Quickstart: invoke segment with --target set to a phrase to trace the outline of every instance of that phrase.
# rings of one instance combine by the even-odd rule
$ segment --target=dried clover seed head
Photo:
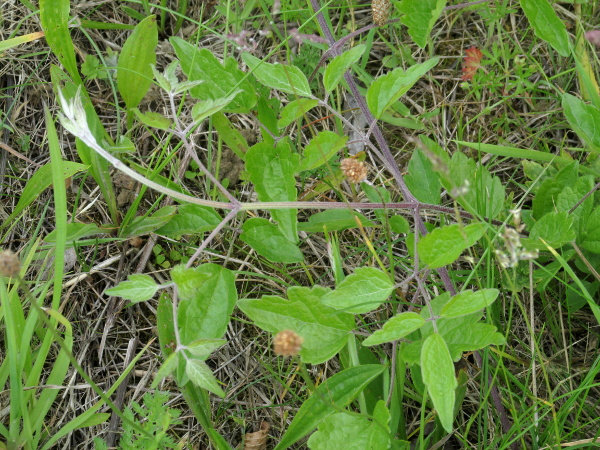
[[[368,171],[367,165],[363,162],[356,159],[350,158],[346,158],[341,161],[341,169],[343,173],[348,179],[350,181],[354,183],[359,183],[366,180],[367,175]]]
[[[21,267],[20,261],[16,254],[10,250],[5,250],[0,253],[0,275],[7,277],[13,277],[18,276],[20,271]]]
[[[273,341],[274,349],[275,354],[279,356],[294,356],[298,354],[302,347],[303,338],[299,336],[296,332],[289,330],[283,330],[276,334]]]
[[[372,9],[373,21],[376,25],[380,27],[384,26],[387,21],[389,17],[389,10],[391,4],[389,0],[372,0]]]

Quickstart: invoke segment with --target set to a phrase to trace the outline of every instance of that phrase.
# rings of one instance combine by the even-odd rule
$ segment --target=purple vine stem
[[[385,166],[393,176],[404,198],[412,207],[415,224],[421,234],[426,235],[427,231],[419,212],[423,205],[414,196],[408,188],[377,122],[360,93],[350,70],[343,74],[349,88],[366,120],[375,139],[380,148]],[[316,14],[317,20],[322,32],[330,45],[329,56],[334,57],[341,54],[342,45],[337,42],[327,24],[318,0],[310,0],[311,5]],[[492,400],[499,414],[502,428],[506,433],[511,427],[510,421],[502,403],[497,387],[493,383],[493,379],[488,375],[488,381],[490,385]],[[447,291],[453,296],[457,293],[446,268],[441,268],[437,271]],[[475,351],[475,357],[477,364],[481,369],[483,361],[480,353]],[[358,31],[364,32],[372,27],[368,26]]]

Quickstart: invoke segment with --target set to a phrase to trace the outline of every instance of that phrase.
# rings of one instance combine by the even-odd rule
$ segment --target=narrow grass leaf
[[[43,192],[47,188],[52,185],[52,164],[48,163],[38,169],[34,175],[29,179],[25,187],[22,191],[18,202],[10,215],[2,224],[2,229],[8,225]],[[64,184],[64,180],[71,177],[77,173],[87,170],[88,166],[81,164],[63,160],[62,177],[61,183]]]
[[[285,330],[296,331],[304,340],[300,354],[304,363],[318,364],[326,361],[335,356],[348,341],[349,334],[354,328],[354,315],[340,312],[323,304],[322,297],[330,290],[317,285],[311,289],[304,287],[292,287],[287,290],[288,300],[277,296],[264,296],[260,299],[243,299],[238,301],[238,307],[262,329],[274,333]]]
[[[444,306],[441,312],[441,316],[447,318],[451,318],[468,315],[474,313],[483,309],[490,305],[495,301],[499,294],[499,290],[489,288],[491,289],[483,289],[478,291],[466,290],[452,297]]]
[[[289,94],[305,97],[313,97],[306,77],[299,68],[291,65],[273,64],[264,62],[248,53],[243,53],[242,58],[259,82],[269,88],[276,89]]]
[[[455,143],[483,152],[500,156],[504,156],[513,158],[547,162],[557,161],[558,162],[570,162],[570,160],[566,158],[550,153],[535,150],[518,148],[482,143],[472,143],[458,140],[454,140]]]
[[[243,161],[245,160],[245,154],[249,147],[247,140],[235,126],[231,122],[225,114],[219,112],[211,116],[211,122],[218,135],[229,147],[235,154],[238,157]]]
[[[389,276],[378,269],[366,267],[368,268],[357,268],[354,273],[345,278],[335,290],[328,293],[324,296],[322,300],[324,304],[341,311],[359,314],[365,313],[377,308],[388,298],[393,289],[394,284],[390,281]]]
[[[141,274],[134,274],[129,276],[127,281],[123,281],[116,286],[112,288],[105,290],[105,294],[124,298],[129,300],[134,303],[145,301],[151,299],[159,289],[159,287],[153,279],[149,275]]]
[[[588,304],[594,315],[598,324],[600,324],[600,307],[589,293],[582,282],[565,260],[548,244],[547,248],[560,263],[565,271],[572,279],[578,286],[586,299]]]
[[[16,47],[24,43],[30,42],[39,39],[44,36],[44,32],[35,32],[24,35],[0,41],[0,53],[1,53],[11,48]]]
[[[324,381],[302,405],[275,450],[281,450],[286,449],[307,435],[313,430],[326,418],[346,406],[376,377],[382,373],[385,367],[380,365],[362,365],[347,369]]]
[[[137,217],[123,229],[119,233],[121,237],[128,238],[151,233],[165,225],[173,218],[176,212],[176,206],[166,206],[158,210],[153,214],[146,217]]]
[[[153,78],[152,65],[156,65],[156,48],[158,41],[158,34],[156,20],[156,16],[152,15],[147,17],[136,26],[131,34],[126,41],[120,54],[118,60],[117,83],[120,94],[129,110],[137,107],[150,88]]]
[[[463,227],[457,224],[437,228],[425,236],[418,243],[418,247],[419,255],[423,262],[431,268],[438,268],[452,263],[457,260],[464,250],[475,244],[483,235],[486,229],[486,225],[482,223],[476,223]]]
[[[424,75],[438,63],[439,58],[435,57],[421,64],[417,64],[409,68],[406,72],[402,69],[398,68],[384,75],[377,78],[368,88],[366,97],[369,108],[376,118],[380,118],[383,113],[404,94]]]
[[[74,46],[70,35],[69,24],[70,0],[40,0],[39,4],[40,8],[40,21],[48,44],[60,62],[68,72],[74,82],[79,85],[83,84],[78,69]]]
[[[341,79],[352,64],[357,62],[366,50],[366,44],[359,44],[347,51],[335,57],[326,67],[323,77],[323,82],[326,92],[330,92],[334,90],[339,83]]]
[[[111,232],[112,230],[107,228],[105,229],[99,227],[95,224],[91,223],[87,224],[79,223],[68,223],[66,227],[66,242],[71,242],[76,241],[84,237],[107,233]],[[44,237],[44,242],[51,243],[56,243],[58,231],[55,229]]]
[[[548,0],[520,0],[520,4],[532,27],[536,36],[550,44],[561,56],[565,57],[569,56],[571,47],[565,24],[558,18],[551,4]]]
[[[426,386],[441,423],[445,431],[449,433],[452,431],[452,427],[455,398],[455,391],[457,384],[454,367],[446,342],[442,336],[438,333],[433,333],[424,341],[421,351],[421,358],[420,363],[423,377],[423,381]]]
[[[435,23],[446,5],[446,0],[403,0],[396,6],[402,15],[401,19],[401,23],[408,27],[408,32],[414,42],[422,48],[425,48],[428,38]]]
[[[422,316],[414,312],[405,312],[395,316],[390,319],[383,325],[382,329],[378,330],[361,343],[365,346],[373,346],[388,342],[396,341],[418,329],[424,325],[425,321]]]

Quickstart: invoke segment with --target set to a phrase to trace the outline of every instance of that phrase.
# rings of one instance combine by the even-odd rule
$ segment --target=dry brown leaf
[[[252,433],[246,433],[244,441],[244,450],[266,450],[268,435],[268,433],[270,426],[269,422],[263,421],[259,431]]]

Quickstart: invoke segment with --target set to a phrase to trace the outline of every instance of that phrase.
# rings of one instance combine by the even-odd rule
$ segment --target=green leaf
[[[153,81],[152,65],[156,64],[156,48],[158,41],[158,34],[156,20],[156,16],[152,15],[147,17],[137,25],[129,37],[124,44],[118,60],[117,85],[122,98],[123,98],[128,109],[132,109],[138,106],[141,101],[148,91]]]
[[[244,80],[246,74],[239,69],[236,61],[232,58],[228,58],[223,66],[210,50],[190,44],[178,37],[171,37],[169,40],[173,46],[181,64],[182,69],[190,81],[204,81],[203,83],[191,89],[190,94],[195,98],[202,100],[225,98],[236,90],[240,90],[233,101],[224,109],[228,112],[248,113],[250,109],[256,105],[257,99],[254,88],[248,80]]]
[[[326,92],[331,92],[337,86],[341,79],[352,64],[356,63],[366,50],[366,44],[359,44],[347,51],[333,58],[326,68],[323,77],[323,82]]]
[[[231,103],[233,102],[240,90],[236,90],[231,94],[226,97],[215,99],[208,99],[204,101],[199,102],[194,105],[192,109],[192,117],[195,122],[201,122],[208,117],[222,110]]]
[[[421,352],[421,365],[423,380],[427,388],[441,423],[446,432],[451,433],[454,414],[455,390],[457,386],[454,367],[446,342],[442,336],[438,333],[433,333],[424,341]]]
[[[456,190],[460,191],[456,196],[459,203],[468,211],[489,219],[493,219],[503,210],[505,198],[505,189],[501,181],[498,177],[492,176],[487,169],[482,164],[478,164],[472,159],[467,157],[460,152],[455,152],[448,164],[449,175],[440,172],[442,184],[451,194]]]
[[[546,214],[555,211],[555,207],[559,194],[568,186],[575,186],[579,176],[578,171],[579,165],[577,161],[572,161],[561,169],[560,171],[551,178],[544,180],[540,186],[533,200],[533,218],[540,219]]]
[[[303,157],[300,163],[299,171],[310,170],[316,169],[326,163],[340,150],[345,146],[349,136],[339,136],[338,134],[331,131],[321,131],[313,138],[305,148],[303,153]]]
[[[496,327],[479,322],[483,314],[481,310],[475,313],[464,316],[449,318],[441,317],[437,319],[437,325],[438,331],[447,343],[452,360],[457,361],[461,358],[462,352],[478,350],[492,344],[501,345],[505,343],[505,337],[496,331]],[[441,316],[442,309],[450,300],[450,294],[446,292],[438,296],[431,301],[431,306],[434,316]],[[423,308],[420,315],[427,321],[420,330],[421,335],[424,339],[434,333],[432,322],[428,320],[430,317],[429,308]],[[416,344],[415,347],[420,351],[421,341],[417,341],[410,345]],[[417,358],[414,362],[418,362],[418,353]]]
[[[390,319],[383,325],[382,329],[378,330],[361,343],[365,346],[372,346],[387,342],[390,342],[398,340],[423,326],[425,324],[425,320],[418,314],[414,312],[405,312],[395,316]]]
[[[262,329],[275,333],[285,330],[292,330],[297,332],[304,340],[300,354],[304,363],[318,364],[326,361],[333,357],[347,342],[350,332],[354,327],[354,315],[340,312],[323,304],[322,299],[329,289],[316,285],[311,289],[304,287],[292,287],[288,289],[287,294],[289,300],[275,296],[264,296],[258,300],[243,299],[238,302],[238,307]]]
[[[303,261],[304,256],[296,244],[288,239],[282,232],[278,226],[263,218],[253,218],[248,220],[244,223],[240,237],[241,240],[249,245],[261,255],[273,262],[290,263],[295,263]]]
[[[389,220],[390,227],[393,232],[399,234],[406,234],[410,232],[410,225],[406,219],[402,216],[398,215],[393,215]]]
[[[243,53],[242,58],[249,67],[254,75],[260,83],[270,88],[279,90],[286,93],[298,96],[312,97],[308,81],[303,73],[298,67],[287,65],[266,63],[248,53]]]
[[[98,142],[106,142],[108,147],[112,147],[113,141],[104,128],[103,124],[96,113],[95,108],[88,96],[85,90],[81,91],[79,86],[72,82],[66,74],[56,67],[51,67],[51,78],[55,95],[63,94],[68,103],[78,95],[82,102],[84,107],[87,122],[90,132]],[[110,175],[110,169],[108,161],[77,138],[75,142],[78,155],[82,162],[88,166],[88,170],[98,185],[106,202],[113,224],[120,224],[120,214],[117,209],[116,197]]]
[[[479,311],[492,304],[496,299],[499,294],[498,289],[484,289],[474,292],[471,290],[464,291],[452,297],[444,306],[441,312],[441,317],[450,318],[468,315]]]
[[[330,292],[324,296],[322,300],[324,304],[336,309],[357,314],[365,313],[377,308],[387,299],[393,290],[394,285],[390,280],[388,275],[377,269],[368,267],[366,268],[357,268],[353,274],[345,278],[335,290]]]
[[[177,214],[165,225],[157,229],[155,233],[161,235],[176,238],[189,234],[201,233],[212,230],[220,223],[222,219],[220,215],[212,208],[204,206],[192,204],[184,204],[177,207]]]
[[[211,122],[218,135],[241,160],[245,160],[245,154],[249,147],[248,142],[236,127],[230,121],[225,114],[218,112],[211,117]]]
[[[437,228],[420,240],[417,246],[421,260],[432,269],[442,267],[452,263],[457,260],[463,251],[476,243],[485,233],[486,227],[484,223],[476,223],[463,227],[458,224]]]
[[[88,224],[76,223],[68,223],[66,229],[66,242],[76,241],[84,237],[107,233],[109,233],[113,230],[107,228],[107,229],[100,228],[96,225],[92,223]],[[57,238],[58,230],[55,229],[44,238],[44,242],[51,243],[56,242]]]
[[[425,48],[428,38],[435,23],[446,5],[446,0],[402,0],[397,7],[402,15],[400,22],[408,27],[408,32],[414,42],[422,48]]]
[[[594,151],[600,151],[600,111],[594,106],[586,103],[582,100],[565,92],[562,99],[562,104],[566,118],[573,129]]]
[[[25,188],[21,191],[18,203],[14,208],[12,212],[2,225],[3,228],[12,223],[15,218],[26,208],[47,188],[52,184],[52,168],[51,163],[47,163],[38,169],[35,173],[27,182]],[[81,171],[85,171],[88,167],[85,165],[68,161],[63,161],[64,180]]]
[[[143,113],[138,109],[134,107],[133,111],[137,118],[141,122],[147,126],[163,130],[167,130],[172,126],[172,121],[161,114],[153,111],[150,111]]]
[[[578,240],[580,246],[589,251],[596,254],[600,254],[600,207],[597,207],[585,221],[585,226],[583,236],[581,236],[581,241]]]
[[[93,55],[86,55],[84,62],[81,66],[81,73],[88,79],[94,80],[95,79],[108,79],[108,71],[106,67],[101,64],[100,59]]]
[[[306,232],[311,232],[338,231],[351,228],[358,228],[356,217],[364,227],[369,227],[374,226],[376,224],[361,214],[349,209],[332,209],[311,215],[307,222],[300,222],[298,225],[298,230]]]
[[[570,214],[573,218],[573,228],[576,232],[578,238],[582,237],[582,235],[586,227],[586,222],[593,211],[594,199],[593,195],[588,196],[584,201],[579,204],[580,200],[585,197],[587,193],[592,192],[594,185],[594,177],[590,175],[578,177],[575,186],[565,186],[563,190],[559,193],[556,199],[556,211],[562,211],[569,212],[571,208],[578,204],[575,210]]]
[[[503,334],[497,331],[496,327],[492,325],[478,322],[473,319],[468,322],[457,323],[452,327],[445,328],[442,334],[448,345],[451,357],[453,361],[457,361],[461,358],[463,353],[482,349],[492,345],[506,345],[506,340]]]
[[[557,16],[548,0],[520,0],[520,4],[536,35],[541,39],[549,43],[561,56],[566,57],[570,55],[570,42],[565,25]]]
[[[136,151],[136,148],[133,142],[127,136],[121,135],[118,139],[117,143],[108,147],[107,150],[112,153],[132,153]]]
[[[382,203],[387,204],[391,202],[391,195],[389,191],[386,187],[382,186],[374,186],[368,183],[361,183],[361,187],[364,191],[370,201],[374,203]],[[375,209],[374,213],[378,220],[385,224],[389,212],[384,209]]]
[[[219,348],[227,343],[227,341],[223,339],[200,339],[194,341],[187,345],[187,349],[191,354],[195,356],[199,359],[204,360],[215,350]]]
[[[267,202],[295,201],[297,197],[296,182],[294,175],[298,166],[299,156],[292,153],[289,144],[285,141],[280,141],[276,147],[265,142],[257,144],[250,148],[246,154],[246,167],[250,179],[255,186],[256,192],[260,201]],[[298,243],[297,226],[297,209],[271,210],[271,216],[276,220],[283,235],[292,243]]]
[[[573,226],[574,218],[565,211],[559,212],[550,212],[537,221],[532,228],[528,239],[523,242],[528,249],[546,250],[546,246],[539,238],[543,239],[546,243],[554,248],[558,248],[567,243],[575,240],[576,234]]]
[[[162,380],[172,374],[175,370],[179,364],[179,354],[175,352],[169,355],[164,362],[157,371],[151,386],[152,389],[155,389]]]
[[[183,266],[179,265],[172,269],[171,276],[178,288],[180,299],[180,304],[178,310],[178,321],[181,333],[181,344],[186,345],[199,339],[219,339],[224,335],[237,299],[237,291],[235,285],[235,277],[231,271],[217,264],[208,263],[197,267],[187,269]]]
[[[413,153],[408,165],[408,173],[404,178],[407,186],[413,194],[419,201],[432,204],[440,204],[440,194],[441,184],[437,175],[434,171],[430,161],[420,149],[416,148]]]
[[[219,385],[217,380],[208,366],[202,361],[194,359],[189,359],[186,363],[186,374],[194,385],[207,390],[224,399],[225,394]]]
[[[150,276],[143,274],[134,274],[129,276],[127,281],[123,281],[116,286],[112,288],[105,290],[105,294],[125,298],[135,303],[148,300],[152,298],[159,288],[155,281]]]
[[[167,206],[162,208],[161,208],[151,215],[146,217],[137,217],[120,232],[120,236],[126,238],[137,236],[139,236],[153,232],[166,224],[173,218],[176,212],[175,206]]]
[[[78,86],[83,84],[77,67],[77,63],[74,46],[70,35],[69,24],[70,2],[66,0],[40,0],[39,4],[40,8],[40,19],[45,38],[52,51]]]
[[[421,64],[417,64],[411,67],[405,72],[400,67],[394,70],[385,75],[379,77],[369,86],[366,97],[369,108],[377,119],[403,95],[424,75],[438,63],[439,58],[435,57]]]
[[[280,114],[280,118],[277,123],[277,127],[281,129],[286,127],[297,119],[302,117],[311,109],[318,105],[319,101],[315,99],[300,98],[289,103],[283,108]]]
[[[309,448],[315,450],[344,450],[387,449],[390,444],[389,424],[390,414],[382,400],[377,403],[374,413],[374,420],[370,420],[363,416],[343,412],[334,414],[324,419],[318,426],[318,431],[312,434],[307,443]]]
[[[326,418],[346,406],[376,377],[382,373],[385,367],[380,365],[362,365],[347,369],[324,381],[302,405],[275,450],[282,450],[287,448],[310,433],[315,428]]]

